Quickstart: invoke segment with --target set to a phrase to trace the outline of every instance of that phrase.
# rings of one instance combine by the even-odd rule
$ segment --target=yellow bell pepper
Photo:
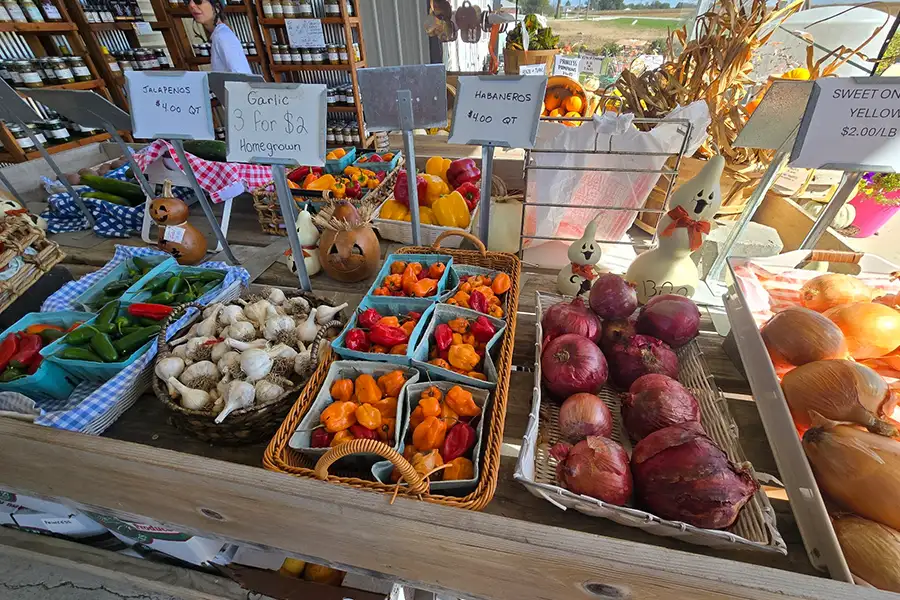
[[[447,171],[452,161],[449,159],[445,159],[439,156],[435,156],[428,159],[425,168],[425,173],[437,176],[447,182]]]
[[[392,199],[387,201],[382,205],[380,213],[380,218],[392,220],[407,220],[403,217],[408,217],[409,213],[409,208]]]
[[[420,223],[423,224],[433,225],[437,224],[436,218],[434,212],[430,207],[424,206],[419,206]]]
[[[468,227],[470,223],[470,216],[468,208],[462,195],[459,192],[455,191],[438,199],[431,206],[437,221],[437,224],[446,227],[454,227],[464,229]]]
[[[352,165],[345,167],[343,172],[345,176],[353,177],[361,173],[361,169]]]
[[[346,184],[342,181],[337,181],[330,188],[333,196],[338,199],[343,199],[346,195]]]
[[[310,182],[305,189],[324,191],[330,189],[335,185],[336,181],[333,175],[329,174],[325,174]]]
[[[426,207],[434,205],[432,204],[443,195],[451,193],[448,185],[440,176],[426,173],[421,176],[425,178],[427,185],[425,198],[420,198],[421,203]]]

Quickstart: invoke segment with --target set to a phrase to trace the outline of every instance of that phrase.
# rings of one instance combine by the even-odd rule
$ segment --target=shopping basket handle
[[[439,249],[442,241],[447,237],[456,236],[462,237],[472,242],[484,257],[486,255],[487,251],[485,246],[479,238],[472,234],[463,230],[448,230],[440,234],[435,240],[432,245],[432,248]]]
[[[863,257],[865,253],[834,250],[824,250],[818,249],[810,251],[804,262],[827,262],[851,264],[858,264]]]
[[[420,495],[428,493],[429,489],[428,484],[406,459],[398,452],[381,441],[369,439],[355,439],[330,449],[319,458],[314,468],[316,477],[323,481],[328,479],[328,468],[336,461],[347,456],[360,453],[374,453],[390,461],[398,470],[409,486],[409,490],[414,494]]]

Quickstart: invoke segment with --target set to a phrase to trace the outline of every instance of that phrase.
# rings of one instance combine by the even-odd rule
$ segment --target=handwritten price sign
[[[127,71],[126,76],[134,135],[137,138],[205,139],[210,140],[215,138],[211,115],[207,74],[203,72],[171,72]]]
[[[546,76],[500,76],[460,76],[455,110],[449,142],[459,144],[473,144],[514,148],[530,148],[534,145],[541,108],[547,81]]]
[[[226,104],[228,108],[227,139],[227,157],[230,162],[257,162],[271,164],[298,164],[315,166],[325,164],[326,85],[249,83],[228,81],[225,84]]]

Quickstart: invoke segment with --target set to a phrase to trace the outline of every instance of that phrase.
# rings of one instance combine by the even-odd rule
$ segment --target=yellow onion
[[[817,312],[801,307],[790,307],[778,313],[762,326],[760,333],[772,361],[777,370],[782,370],[819,360],[847,357],[847,346],[843,334],[836,324]]]
[[[874,293],[872,289],[853,276],[843,274],[827,273],[816,277],[806,282],[800,290],[800,301],[803,306],[818,312],[823,312],[837,305],[871,300]]]
[[[850,354],[855,359],[859,360],[881,357],[900,347],[900,311],[880,303],[870,302],[857,302],[859,303],[840,305],[828,310],[823,314],[834,322],[844,334]]]
[[[881,435],[897,435],[897,429],[882,418],[890,415],[899,400],[881,376],[870,367],[848,360],[825,360],[805,364],[787,373],[782,380],[782,389],[795,424],[801,433],[811,426],[811,411],[816,412],[827,419],[860,424]]]
[[[852,574],[870,585],[887,591],[900,592],[900,532],[876,522],[853,515],[843,515],[833,520],[833,526],[845,558]]]
[[[897,500],[900,496],[900,443],[892,438],[870,433],[852,426],[838,423],[816,415],[816,424],[804,434],[802,444],[819,486],[823,493],[846,509],[866,518],[900,530],[900,505]]]

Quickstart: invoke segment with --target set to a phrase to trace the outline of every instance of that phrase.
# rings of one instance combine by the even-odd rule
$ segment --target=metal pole
[[[731,250],[741,234],[745,229],[788,159],[790,154],[790,150],[780,150],[775,156],[749,199],[739,219],[735,222],[724,244],[720,247],[717,255],[705,278],[706,281],[717,280],[724,268]]]
[[[490,221],[492,166],[494,151],[494,147],[485,145],[482,149],[481,196],[481,200],[479,224],[479,237],[486,247],[488,246],[489,230]]]
[[[215,216],[213,212],[212,207],[207,198],[205,192],[200,186],[192,169],[188,161],[184,150],[182,141],[177,139],[172,139],[171,142],[176,151],[177,156],[182,165],[182,169],[189,181],[192,189],[197,196],[206,217],[218,241],[225,253],[231,266],[240,264],[232,252]]]
[[[301,289],[307,292],[311,292],[311,285],[304,258],[302,245],[301,245],[296,227],[296,221],[294,201],[286,180],[286,173],[284,165],[273,165],[272,170],[276,193],[282,215],[285,221],[287,233],[293,256]]]
[[[155,192],[133,157],[132,153],[126,143],[112,125],[104,121],[104,127],[116,143],[120,145],[138,183],[144,193],[148,198],[153,199]]]
[[[404,152],[406,157],[407,184],[412,230],[412,239],[413,245],[420,246],[420,219],[416,180],[416,167],[413,134],[413,122],[412,95],[409,90],[397,90],[397,98],[399,119],[404,141]]]
[[[818,217],[807,235],[801,244],[799,249],[814,249],[821,237],[837,215],[838,212],[855,191],[857,185],[862,177],[863,173],[858,171],[856,172],[846,172],[840,185],[834,195],[825,208]]]
[[[2,169],[0,169],[0,180],[9,191],[23,208],[26,207],[25,202],[16,190],[2,172]]]

